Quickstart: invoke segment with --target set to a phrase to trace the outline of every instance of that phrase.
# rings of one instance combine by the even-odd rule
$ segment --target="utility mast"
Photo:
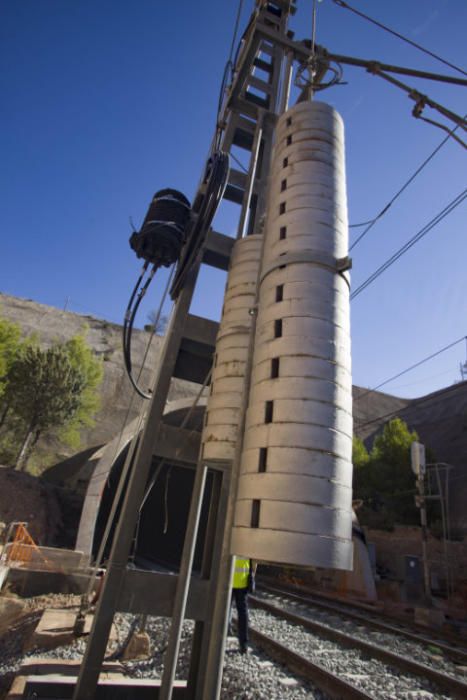
[[[183,619],[195,621],[187,686],[176,694],[191,700],[217,700],[220,692],[227,611],[230,597],[232,554],[285,565],[349,569],[352,565],[352,423],[350,357],[348,232],[342,119],[331,106],[313,99],[315,91],[340,82],[340,63],[362,67],[410,94],[418,119],[427,105],[464,129],[466,121],[388,74],[393,73],[438,80],[443,76],[329,53],[315,43],[315,21],[311,40],[296,42],[287,25],[295,10],[295,0],[258,0],[234,57],[227,64],[209,157],[192,205],[176,190],[163,190],[154,197],[141,229],[130,238],[133,250],[145,260],[144,270],[178,262],[171,290],[174,308],[163,344],[144,426],[130,447],[118,493],[123,494],[105,578],[73,698],[79,700],[94,698],[114,615],[118,611],[171,618],[171,629],[161,684],[154,681],[154,698],[172,699]],[[159,573],[128,567],[140,510],[144,502],[152,460],[163,431],[162,418],[171,384],[176,377],[210,388],[179,574]],[[229,272],[220,324],[188,312],[203,264]],[[229,201],[240,207],[236,239],[212,230],[211,222],[220,201]],[[204,539],[201,577],[191,574],[202,503],[209,497],[209,511]],[[296,105],[288,107],[294,67],[300,94]],[[190,438],[189,431],[178,427],[177,446]],[[245,165],[238,167],[235,147],[245,152]],[[205,487],[208,471],[212,484],[208,496]],[[125,354],[129,360],[129,338],[125,338]],[[464,84],[463,79],[449,77],[449,81]]]
[[[231,472],[226,463],[209,464],[213,479],[202,579],[190,579],[193,544],[186,544],[179,577],[131,569],[127,567],[140,506],[143,500],[152,458],[172,378],[182,378],[202,385],[210,373],[217,326],[211,321],[191,315],[189,310],[201,266],[207,264],[227,271],[235,239],[210,229],[206,240],[187,241],[174,285],[175,306],[162,348],[159,367],[145,424],[135,452],[130,451],[129,477],[108,563],[106,576],[74,694],[75,700],[88,700],[94,696],[114,616],[117,611],[173,617],[173,627],[179,626],[183,617],[194,619],[196,624],[186,698],[216,698],[222,673],[221,663],[215,670],[218,678],[208,678],[201,660],[206,659],[210,645],[213,609],[210,603],[218,584],[219,568],[229,496]],[[240,211],[237,238],[258,232],[265,208],[274,129],[277,118],[287,107],[293,61],[307,62],[311,52],[305,45],[293,42],[288,30],[289,16],[295,12],[295,0],[257,0],[256,7],[239,45],[231,82],[223,97],[212,148],[228,154],[233,146],[241,147],[249,157],[245,172],[232,165],[222,199],[238,204]],[[207,465],[200,461],[197,468],[187,536],[193,538],[196,532],[206,475]],[[171,698],[173,685],[172,679],[178,650],[178,628],[173,635],[166,660],[161,697]],[[206,189],[206,183],[202,181],[194,202],[202,199]],[[206,690],[207,683],[215,689]]]

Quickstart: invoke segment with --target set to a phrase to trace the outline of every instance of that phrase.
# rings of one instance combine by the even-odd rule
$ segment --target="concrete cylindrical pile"
[[[262,243],[262,236],[252,235],[236,241],[232,253],[221,321],[216,343],[216,352],[209,396],[206,409],[204,429],[202,435],[202,458],[207,461],[212,460],[233,460],[237,441],[241,407],[243,400],[245,372],[248,357],[252,319],[251,311],[255,304],[258,275]]]
[[[351,534],[352,426],[348,274],[343,271],[348,250],[348,235],[343,126],[340,116],[325,103],[308,102],[298,104],[281,116],[278,122],[272,164],[265,232],[266,238],[261,273],[257,324],[251,384],[232,540],[232,551],[252,558],[285,564],[350,569],[352,564],[352,543]]]

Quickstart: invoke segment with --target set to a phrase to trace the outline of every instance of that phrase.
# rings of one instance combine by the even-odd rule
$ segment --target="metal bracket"
[[[323,267],[339,274],[340,274],[352,268],[352,259],[348,256],[337,259],[332,255],[319,251],[308,250],[298,253],[286,253],[282,255],[263,269],[261,274],[260,283],[274,270],[289,264],[310,263]]]

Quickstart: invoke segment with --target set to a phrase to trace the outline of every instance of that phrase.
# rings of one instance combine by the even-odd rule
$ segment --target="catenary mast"
[[[289,16],[295,12],[295,0],[259,0],[240,42],[229,83],[222,96],[211,154],[211,175],[203,177],[192,206],[203,212],[213,168],[235,145],[249,155],[245,173],[232,162],[221,197],[240,206],[237,241],[219,233],[200,229],[186,241],[173,285],[174,311],[166,334],[144,428],[126,466],[129,475],[102,590],[74,696],[75,700],[93,698],[114,615],[118,611],[170,616],[172,623],[159,698],[171,698],[183,618],[196,620],[186,698],[219,698],[227,610],[230,594],[232,553],[274,562],[347,568],[351,567],[351,394],[348,295],[347,223],[342,121],[335,111],[323,103],[314,102],[310,81],[303,89],[301,103],[289,109],[290,82],[295,61],[319,83],[327,69],[325,61],[313,66],[314,46],[296,42],[288,29]],[[211,385],[181,565],[178,577],[129,569],[128,560],[172,377]],[[222,319],[219,326],[188,313],[199,271],[203,263],[229,271]],[[193,577],[191,571],[207,471],[212,475],[211,501],[200,580]]]

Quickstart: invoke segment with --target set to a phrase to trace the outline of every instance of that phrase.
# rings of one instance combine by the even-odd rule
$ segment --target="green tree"
[[[80,403],[75,413],[59,432],[59,437],[69,445],[76,448],[80,443],[80,430],[87,427],[91,427],[95,424],[94,417],[101,407],[100,395],[98,391],[103,379],[103,368],[102,361],[97,358],[86,342],[86,329],[83,334],[77,335],[65,343],[64,347],[67,353],[72,367],[81,372],[84,378],[83,387],[80,396]]]
[[[48,350],[40,350],[36,336],[20,341],[20,327],[5,321],[0,327],[0,353],[3,363],[3,382],[0,397],[0,421],[3,426],[0,447],[0,459],[5,463],[16,463],[17,469],[24,469],[34,447],[42,435],[55,432],[58,438],[74,448],[80,444],[80,429],[94,425],[93,416],[98,412],[100,405],[99,387],[103,377],[102,361],[96,357],[86,342],[86,330],[65,343],[58,343]]]
[[[410,432],[406,423],[401,418],[395,418],[385,425],[381,434],[376,436],[374,440],[371,452],[371,458],[377,460],[401,466],[405,464],[410,466],[410,455],[411,443],[418,440],[418,434],[414,431]]]
[[[395,418],[385,425],[381,434],[375,437],[368,460],[354,471],[354,497],[364,500],[364,506],[359,512],[362,522],[371,525],[386,527],[392,527],[395,523],[406,524],[419,524],[419,514],[414,502],[415,486],[415,477],[411,469],[410,451],[411,443],[418,438],[417,432],[409,430],[405,422],[399,418]]]
[[[353,440],[352,459],[354,468],[358,469],[361,467],[366,465],[370,459],[369,454],[362,440],[354,435]]]
[[[55,346],[43,351],[39,347],[29,346],[13,361],[8,374],[8,383],[5,396],[14,415],[20,418],[25,428],[24,435],[16,461],[16,467],[19,471],[25,468],[31,451],[42,433],[65,423],[73,417],[79,407],[80,397],[84,384],[84,377],[82,372],[72,366],[67,353],[63,346]]]
[[[21,329],[18,325],[0,317],[0,399],[3,395],[8,381],[8,372],[12,362],[16,355],[20,346]]]

